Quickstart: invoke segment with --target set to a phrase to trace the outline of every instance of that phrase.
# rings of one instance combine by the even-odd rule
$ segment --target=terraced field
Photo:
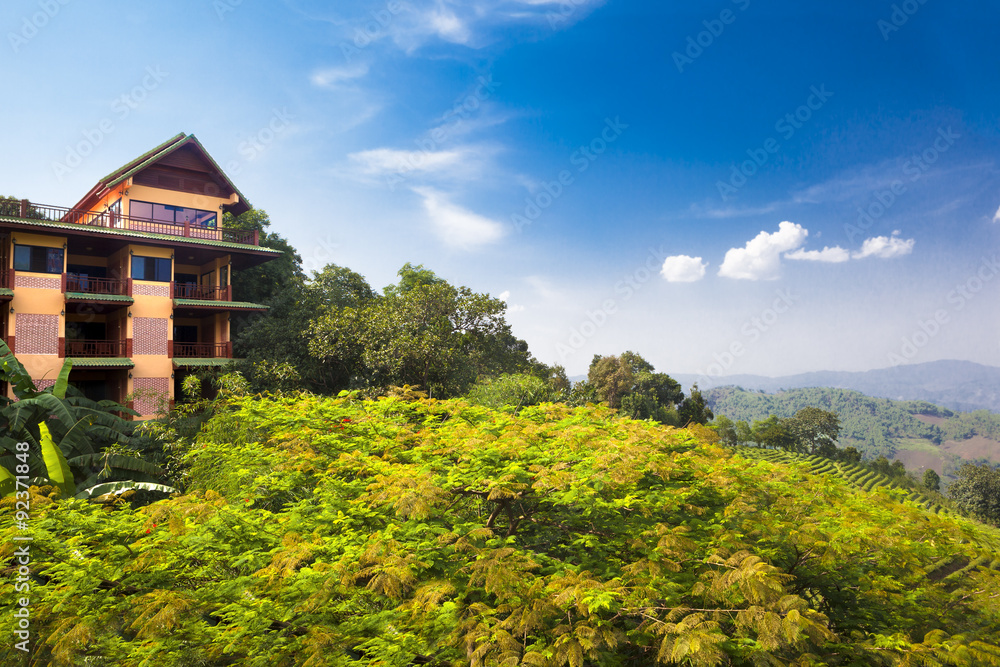
[[[958,513],[942,506],[932,498],[901,485],[900,480],[891,478],[857,464],[835,461],[821,456],[802,454],[781,450],[752,447],[735,447],[739,454],[747,458],[765,460],[777,463],[804,465],[812,474],[833,475],[866,492],[879,488],[897,489],[900,494],[900,500],[918,505],[932,513],[954,517],[962,517]],[[975,532],[970,539],[981,546],[1000,553],[1000,530],[977,523]],[[986,564],[990,569],[1000,569],[1000,558],[987,559],[968,563],[937,563],[934,568],[928,570],[928,576],[947,567],[948,574]]]

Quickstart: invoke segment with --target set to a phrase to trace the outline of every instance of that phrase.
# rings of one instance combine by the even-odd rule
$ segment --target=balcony
[[[220,241],[251,246],[259,246],[259,234],[257,230],[244,230],[202,226],[188,223],[181,224],[156,220],[133,217],[110,211],[100,212],[52,206],[21,200],[17,202],[0,202],[0,215],[44,222],[70,223],[107,229],[158,234],[202,240]]]
[[[100,340],[72,339],[65,341],[63,357],[98,358],[128,358],[127,340]]]
[[[96,295],[129,296],[128,279],[106,278],[97,278],[71,273],[67,273],[66,278],[65,292],[80,293]]]
[[[208,301],[232,301],[232,286],[227,287],[200,285],[196,283],[182,282],[171,282],[171,297],[177,299],[184,299]]]
[[[232,345],[230,342],[216,343],[190,343],[173,341],[173,352],[172,356],[176,359],[181,358],[206,359],[232,359]]]

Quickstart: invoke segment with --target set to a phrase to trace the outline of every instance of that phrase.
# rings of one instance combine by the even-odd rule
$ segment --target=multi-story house
[[[239,313],[266,310],[262,305],[232,301],[232,272],[271,260],[281,252],[258,246],[258,232],[223,228],[221,222],[225,211],[237,215],[250,209],[248,202],[193,135],[180,134],[101,179],[77,204],[67,209],[24,201],[0,200],[0,333],[41,389],[54,383],[65,358],[72,358],[71,382],[91,398],[127,402],[144,417],[153,416],[178,395],[183,376],[199,366],[223,365],[233,358],[229,320]]]

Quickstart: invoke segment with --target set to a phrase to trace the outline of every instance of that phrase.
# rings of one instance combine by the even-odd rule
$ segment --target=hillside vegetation
[[[971,459],[985,458],[1000,463],[1000,416],[983,410],[969,413],[958,413],[921,401],[897,401],[867,396],[855,391],[830,388],[795,389],[772,394],[748,391],[735,387],[721,387],[702,392],[712,411],[735,420],[756,421],[772,416],[791,417],[800,409],[810,406],[837,413],[841,424],[840,446],[855,446],[866,458],[873,459],[881,456],[903,459],[911,468],[910,453],[917,452],[927,454],[918,467],[927,466],[946,473],[953,469],[962,454]],[[979,445],[970,455],[965,453],[962,444],[973,441]]]
[[[835,475],[813,474],[809,464],[714,446],[708,429],[684,430],[618,417],[609,408],[542,404],[511,413],[455,401],[299,396],[235,398],[223,405],[190,447],[188,492],[135,510],[125,501],[108,508],[33,488],[31,589],[32,665],[570,665],[1000,665],[1000,586],[992,530],[965,519],[932,512],[884,485],[861,489]],[[4,511],[0,554],[12,563],[13,511]],[[12,619],[12,596],[3,597],[3,617]],[[7,642],[5,665],[19,655]]]

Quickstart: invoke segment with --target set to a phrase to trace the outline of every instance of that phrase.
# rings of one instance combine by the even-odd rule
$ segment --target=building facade
[[[258,232],[221,227],[223,213],[238,215],[250,209],[246,200],[193,135],[180,134],[101,179],[74,207],[65,208],[11,200],[0,201],[0,333],[40,388],[53,384],[66,357],[74,362],[69,381],[91,398],[127,403],[145,417],[155,416],[171,404],[185,374],[200,366],[221,366],[233,359],[230,325],[233,314],[266,311],[263,305],[233,301],[232,273],[273,259],[281,252],[259,246]]]

